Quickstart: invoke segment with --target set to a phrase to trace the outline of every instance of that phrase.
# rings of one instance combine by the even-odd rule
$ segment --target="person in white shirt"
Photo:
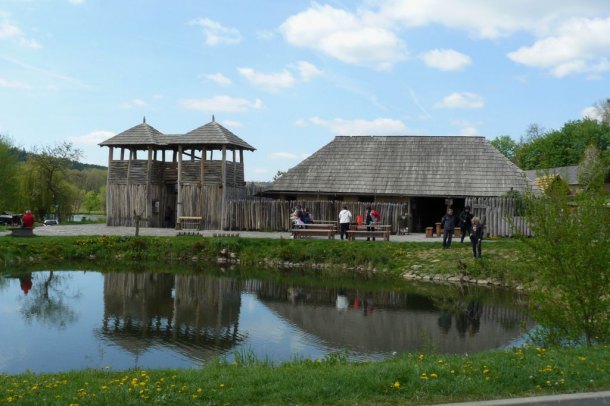
[[[340,212],[339,214],[340,232],[340,236],[342,241],[344,239],[344,235],[346,235],[349,228],[349,226],[352,221],[352,213],[348,210],[346,206],[343,206],[343,208]]]

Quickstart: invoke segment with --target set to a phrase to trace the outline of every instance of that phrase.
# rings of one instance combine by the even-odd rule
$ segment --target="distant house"
[[[405,212],[410,214],[414,232],[437,222],[449,206],[459,211],[463,208],[468,198],[491,198],[505,195],[510,192],[524,192],[531,184],[523,172],[482,137],[434,136],[339,136],[283,175],[261,194],[265,196],[287,200],[337,200],[356,202],[400,202],[405,204]]]
[[[212,121],[185,134],[177,135],[165,135],[148,124],[145,121],[99,144],[109,148],[107,197],[107,224],[114,226],[132,226],[137,215],[142,218],[142,226],[157,227],[179,225],[183,217],[192,217],[189,221],[198,221],[201,227],[222,228],[222,215],[226,199],[245,196],[245,190],[243,150],[254,152],[255,148],[216,122],[212,116]],[[169,213],[170,224],[165,220]]]
[[[546,169],[528,170],[525,171],[527,177],[538,187],[543,190],[550,185],[551,182],[556,179],[563,179],[568,185],[571,193],[575,193],[580,186],[578,178],[578,168],[577,164],[572,166],[559,167]]]

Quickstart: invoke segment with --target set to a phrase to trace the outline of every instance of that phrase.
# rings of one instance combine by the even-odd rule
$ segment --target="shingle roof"
[[[159,141],[159,137],[163,137],[163,134],[148,124],[144,120],[143,123],[139,124],[108,139],[99,144],[101,146],[123,146],[146,145],[156,145]]]
[[[237,146],[243,149],[254,151],[256,149],[230,131],[213,120],[214,121],[208,123],[189,132],[180,138],[181,144],[216,146]]]
[[[528,182],[524,173],[482,137],[432,136],[339,136],[275,181],[263,194],[271,195],[280,193],[353,194],[395,195],[408,196],[499,196],[511,191],[525,191]]]
[[[558,175],[562,178],[570,185],[579,185],[578,174],[578,165],[570,166],[551,168],[547,169],[529,170],[525,171],[528,178],[533,181],[541,177],[545,177],[551,175]]]
[[[113,137],[102,142],[98,145],[103,146],[122,147],[137,146],[141,147],[148,146],[172,146],[185,145],[215,148],[221,148],[222,146],[233,147],[237,149],[254,151],[255,148],[227,129],[218,123],[214,120],[185,134],[164,134],[147,124],[145,120],[140,124],[120,133]]]

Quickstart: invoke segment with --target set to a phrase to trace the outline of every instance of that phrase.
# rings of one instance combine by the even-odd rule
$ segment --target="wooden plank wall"
[[[480,217],[485,225],[485,231],[486,235],[503,237],[524,236],[532,236],[529,226],[523,215],[520,205],[521,203],[518,199],[505,197],[490,197],[474,198],[470,197],[465,199],[465,204],[472,207],[473,215]]]
[[[366,207],[371,205],[377,209],[382,217],[381,223],[393,225],[392,232],[398,232],[400,215],[406,210],[406,205],[401,203],[376,203],[332,201],[290,201],[268,200],[232,199],[227,202],[225,213],[225,223],[230,230],[286,231],[290,229],[290,215],[297,205],[309,208],[315,220],[326,220],[337,221],[339,212],[344,204],[351,211],[355,221],[358,214],[364,217]]]

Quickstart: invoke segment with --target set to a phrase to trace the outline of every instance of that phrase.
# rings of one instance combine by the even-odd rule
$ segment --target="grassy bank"
[[[373,277],[400,277],[408,273],[431,275],[467,275],[473,278],[489,278],[508,284],[522,283],[530,280],[530,255],[524,243],[518,240],[503,240],[485,243],[483,259],[473,260],[469,244],[456,243],[451,250],[441,250],[439,241],[428,243],[403,243],[327,240],[309,240],[238,238],[205,238],[189,236],[177,237],[123,237],[103,236],[81,237],[37,237],[26,239],[3,237],[0,247],[0,263],[4,268],[36,263],[62,263],[66,261],[83,261],[137,263],[144,262],[181,263],[238,262],[245,265],[275,269],[297,267],[312,268],[322,272],[346,272]]]
[[[609,347],[601,346],[584,349],[555,349],[533,348],[477,354],[473,356],[456,356],[413,354],[400,354],[388,361],[371,363],[348,363],[340,356],[330,356],[323,360],[302,360],[274,366],[250,360],[245,356],[233,364],[214,363],[197,370],[114,371],[83,371],[53,374],[0,375],[0,403],[32,404],[124,404],[150,403],[175,404],[262,404],[273,405],[298,404],[423,404],[602,390],[610,388]]]

